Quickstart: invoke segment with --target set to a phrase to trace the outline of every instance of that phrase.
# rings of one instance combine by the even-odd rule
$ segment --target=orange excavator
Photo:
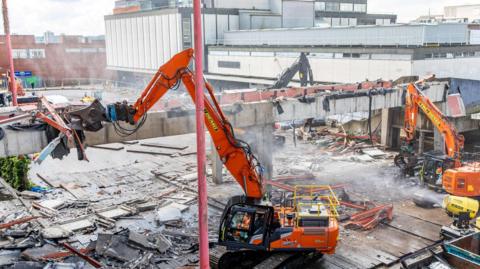
[[[294,197],[288,203],[273,206],[270,202],[265,200],[265,193],[262,177],[262,167],[247,143],[236,138],[232,126],[222,111],[215,97],[213,87],[205,81],[206,92],[205,101],[205,122],[222,162],[244,191],[245,195],[232,197],[228,202],[221,217],[218,238],[218,243],[221,247],[214,249],[211,258],[213,267],[222,268],[252,268],[258,264],[265,263],[271,257],[279,254],[284,255],[290,253],[312,255],[331,254],[335,252],[339,231],[336,209],[338,202],[329,186],[314,190],[308,187],[296,190]],[[89,131],[95,131],[102,128],[102,122],[112,122],[119,135],[127,136],[133,133],[144,124],[148,111],[169,89],[178,87],[182,82],[194,102],[196,89],[193,78],[194,74],[188,67],[195,53],[191,48],[177,54],[159,69],[136,102],[132,106],[126,102],[111,104],[105,108],[96,100],[87,108],[69,114],[73,127]],[[136,127],[129,129],[119,123],[126,122]]]
[[[464,142],[464,138],[455,128],[448,119],[420,89],[419,90],[419,82],[409,84],[406,89],[405,115],[404,124],[405,139],[399,155],[395,156],[395,164],[404,170],[406,174],[411,174],[417,162],[417,158],[415,154],[414,145],[416,138],[416,131],[419,108],[443,136],[445,141],[445,154],[441,153],[425,153],[424,156],[423,166],[420,172],[420,176],[423,182],[430,187],[435,188],[442,188],[449,193],[458,196],[464,196],[475,197],[480,196],[480,168],[475,167],[479,165],[475,163],[462,163],[462,157]]]

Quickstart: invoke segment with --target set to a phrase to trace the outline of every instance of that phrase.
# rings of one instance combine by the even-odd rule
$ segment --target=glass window
[[[347,12],[352,12],[353,10],[353,3],[341,3],[340,6],[340,11]]]
[[[357,18],[349,18],[349,25],[352,26],[356,26],[357,24]]]
[[[340,3],[331,2],[327,2],[326,5],[326,11],[339,11],[340,9]]]
[[[300,53],[294,52],[277,52],[274,54],[278,57],[282,57],[297,58],[300,56]]]
[[[331,24],[331,18],[320,17],[316,17],[315,20],[315,27],[330,26]]]
[[[240,69],[240,62],[236,61],[218,61],[218,67],[221,68],[227,68]]]
[[[312,58],[313,56],[313,58],[317,58],[330,59],[334,57],[334,53],[310,53],[310,55],[308,55]]]
[[[349,24],[349,18],[341,18],[340,23],[341,26],[348,26]]]
[[[326,5],[326,3],[324,2],[315,2],[315,11],[325,11]]]
[[[250,56],[250,52],[248,51],[229,51],[229,55],[232,56]]]
[[[220,56],[228,56],[229,52],[227,51],[219,51],[211,50],[213,51],[209,51],[209,55]]]
[[[340,18],[332,18],[332,22],[331,25],[334,26],[339,26],[340,24]]]
[[[367,10],[367,5],[365,4],[354,4],[354,12],[361,12],[365,13]]]
[[[43,49],[31,49],[29,50],[30,54],[30,58],[45,58],[45,50]]]
[[[251,56],[269,57],[273,57],[274,56],[274,52],[264,52],[258,51],[260,52],[251,52]]]
[[[13,58],[18,59],[26,59],[28,58],[28,54],[27,49],[12,49]]]

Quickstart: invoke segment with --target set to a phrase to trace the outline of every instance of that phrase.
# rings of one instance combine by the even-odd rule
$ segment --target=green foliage
[[[18,157],[10,157],[0,158],[0,176],[8,183],[14,188],[21,191],[30,189],[32,186],[31,182],[28,179],[28,175],[30,160],[22,155]]]

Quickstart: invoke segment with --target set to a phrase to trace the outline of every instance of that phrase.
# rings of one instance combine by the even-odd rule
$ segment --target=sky
[[[8,0],[12,33],[21,34],[32,34],[41,35],[48,30],[60,34],[103,35],[105,30],[103,16],[111,13],[114,5],[114,0]],[[407,22],[423,15],[432,14],[443,14],[443,6],[467,4],[479,4],[480,0],[369,0],[368,5],[368,13],[379,13],[398,14],[398,22]],[[0,33],[3,33],[3,27],[1,27]]]

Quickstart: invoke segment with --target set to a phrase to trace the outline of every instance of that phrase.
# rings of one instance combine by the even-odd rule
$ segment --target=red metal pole
[[[6,37],[7,54],[9,60],[10,70],[10,89],[12,93],[12,98],[14,107],[15,106],[17,106],[17,91],[15,77],[14,65],[13,60],[10,32],[8,13],[7,0],[2,0],[4,25],[4,30]]]
[[[203,55],[202,28],[201,0],[194,0],[194,39],[195,61],[195,76],[196,94],[195,98],[196,102],[196,124],[197,146],[198,179],[199,227],[198,226],[199,233],[200,269],[209,269],[209,253],[208,230],[208,208],[207,195],[206,170],[205,130],[204,123],[204,90],[203,67]]]

